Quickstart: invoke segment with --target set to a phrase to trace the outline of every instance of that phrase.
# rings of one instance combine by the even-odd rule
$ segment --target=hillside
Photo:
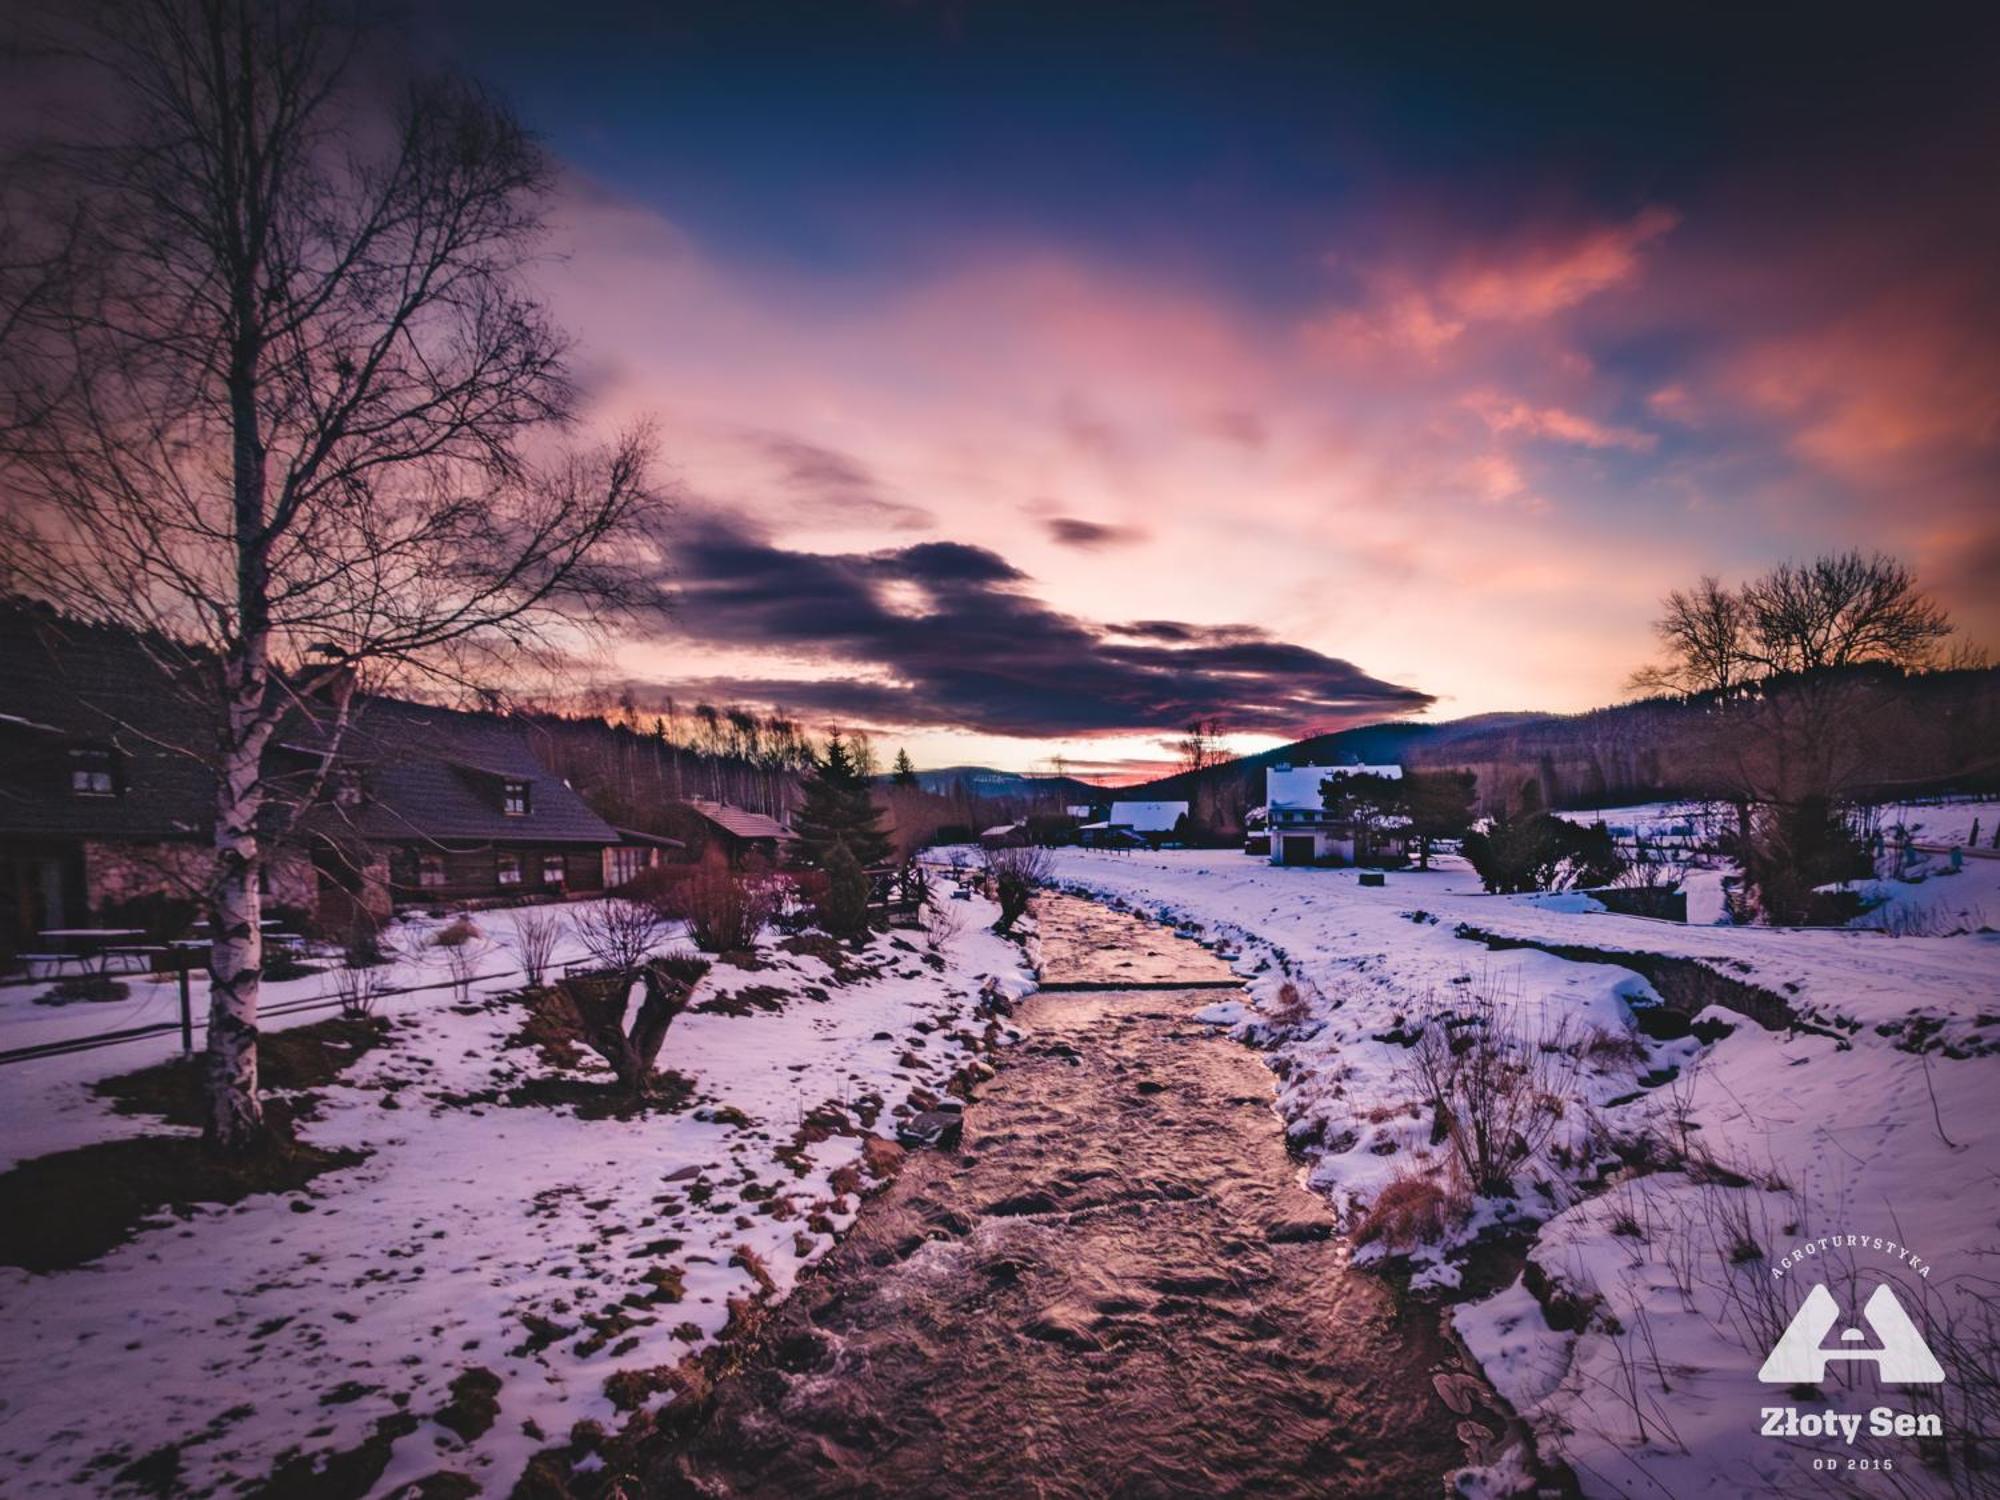
[[[954,766],[917,772],[918,782],[923,791],[940,796],[953,796],[962,783],[972,797],[985,800],[1001,800],[1087,802],[1104,798],[1106,789],[1074,777],[1024,774],[977,766]],[[884,774],[876,780],[885,786],[894,779]]]
[[[1476,773],[1481,810],[1492,811],[1530,796],[1551,807],[1589,808],[1678,796],[1721,795],[1730,773],[1729,759],[1758,749],[1722,750],[1713,706],[1701,701],[1650,699],[1573,714],[1497,713],[1438,723],[1382,723],[1309,738],[1225,763],[1195,777],[1182,772],[1119,791],[1132,798],[1190,800],[1203,820],[1222,831],[1240,826],[1244,809],[1261,803],[1263,770],[1270,765],[1396,762],[1413,768],[1464,769]],[[1836,755],[1845,763],[1837,779],[1851,796],[1890,796],[1947,785],[1990,790],[2000,775],[2000,668],[1904,674],[1871,669],[1821,681],[1846,697]]]

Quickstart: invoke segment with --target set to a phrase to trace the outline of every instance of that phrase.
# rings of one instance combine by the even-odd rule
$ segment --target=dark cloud
[[[754,430],[743,434],[746,442],[772,464],[791,504],[805,503],[851,525],[876,525],[898,530],[920,530],[936,523],[934,512],[894,497],[869,467],[850,455],[786,433]]]
[[[1144,539],[1145,533],[1137,528],[1109,525],[1076,518],[1058,516],[1049,519],[1046,524],[1052,539],[1062,545],[1087,549],[1096,549],[1112,545],[1130,544]]]
[[[990,550],[953,543],[931,543],[865,554],[816,554],[786,550],[721,517],[705,517],[678,548],[681,601],[675,628],[703,644],[773,652],[850,669],[856,676],[807,681],[745,677],[654,685],[677,694],[780,705],[796,713],[878,725],[947,726],[1020,737],[1163,730],[1199,717],[1220,716],[1235,731],[1289,735],[1424,709],[1433,699],[1423,692],[1376,679],[1355,666],[1248,626],[1204,626],[1163,620],[1111,627],[1063,614],[1021,590],[1026,576]]]

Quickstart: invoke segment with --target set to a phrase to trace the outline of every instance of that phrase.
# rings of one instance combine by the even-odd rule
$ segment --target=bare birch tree
[[[11,424],[0,444],[0,478],[15,502],[0,531],[0,584],[87,618],[134,626],[190,703],[188,744],[214,776],[208,1139],[224,1152],[248,1152],[264,1141],[256,1052],[261,962],[259,872],[271,839],[315,790],[277,797],[266,753],[309,710],[323,769],[338,748],[354,676],[449,672],[539,643],[567,645],[610,611],[643,601],[658,575],[647,433],[630,434],[597,452],[557,447],[574,403],[562,339],[524,284],[539,246],[550,165],[506,108],[463,79],[406,80],[386,100],[363,61],[375,36],[338,0],[132,0],[103,8],[65,34],[71,58],[103,84],[98,131],[42,152],[43,214],[65,216],[65,273],[18,311],[0,360]]]

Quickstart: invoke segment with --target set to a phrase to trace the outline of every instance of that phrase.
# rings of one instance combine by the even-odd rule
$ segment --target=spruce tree
[[[880,811],[874,804],[867,774],[849,744],[838,733],[829,739],[823,753],[815,758],[813,771],[803,786],[804,802],[792,823],[802,861],[824,869],[833,847],[843,843],[859,865],[865,868],[886,863],[891,851],[890,839],[880,825]]]
[[[870,892],[868,878],[844,842],[837,841],[826,851],[824,868],[827,880],[826,894],[819,904],[819,922],[825,931],[836,938],[852,939],[865,935],[868,929],[868,901]]]
[[[919,784],[917,774],[913,763],[904,748],[899,748],[894,764],[893,773],[893,781],[896,786],[906,788],[916,788]]]
[[[1410,830],[1418,839],[1420,868],[1428,871],[1432,842],[1437,839],[1463,837],[1472,827],[1474,809],[1475,775],[1467,771],[1413,771],[1404,776],[1404,809],[1410,820]]]

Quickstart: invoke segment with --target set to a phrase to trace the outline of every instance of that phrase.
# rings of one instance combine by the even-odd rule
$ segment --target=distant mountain
[[[1514,731],[1558,717],[1547,713],[1495,712],[1442,722],[1386,722],[1310,737],[1223,763],[1205,774],[1211,779],[1234,780],[1255,776],[1261,781],[1262,770],[1275,765],[1401,764],[1421,752],[1433,755],[1447,745]],[[1135,798],[1184,800],[1190,797],[1191,773],[1176,773],[1121,790],[1119,794]]]
[[[1104,797],[1104,789],[1073,777],[1016,773],[978,766],[955,766],[917,772],[917,779],[922,790],[937,795],[950,795],[962,781],[974,797],[985,799],[1026,799],[1059,797],[1066,801],[1085,803]],[[879,784],[888,784],[894,778],[884,775],[877,778]]]

